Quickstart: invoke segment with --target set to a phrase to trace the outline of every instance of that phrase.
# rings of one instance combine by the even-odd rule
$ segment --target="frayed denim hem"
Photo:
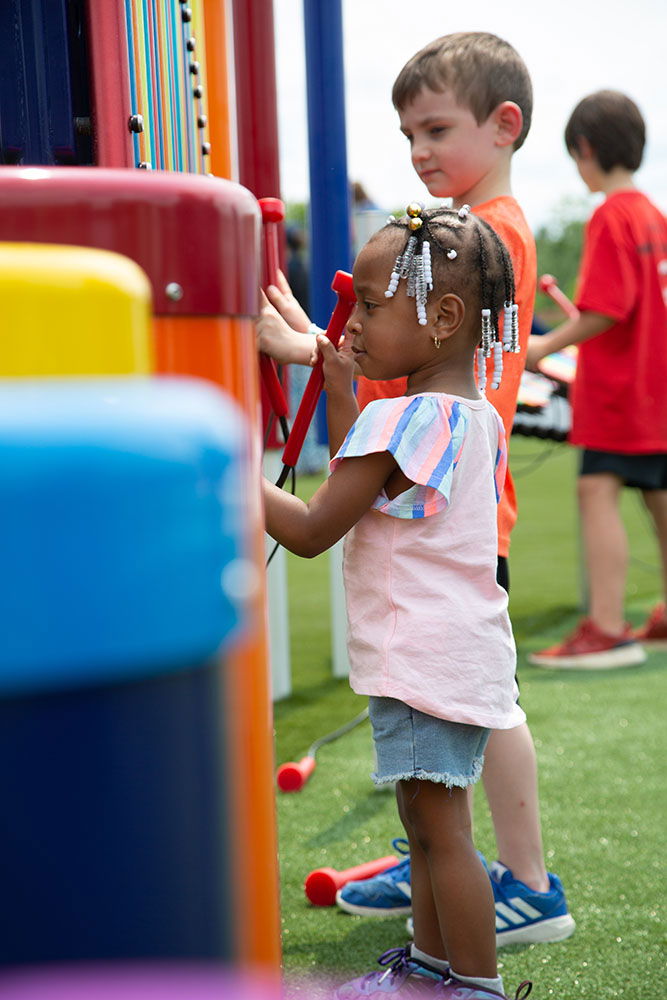
[[[443,784],[449,788],[457,787],[466,788],[480,780],[483,768],[484,758],[483,756],[474,761],[472,767],[472,775],[453,775],[434,772],[428,772],[418,769],[413,772],[407,772],[400,774],[385,776],[380,776],[376,773],[371,773],[371,778],[376,785],[394,784],[402,780],[422,780]]]

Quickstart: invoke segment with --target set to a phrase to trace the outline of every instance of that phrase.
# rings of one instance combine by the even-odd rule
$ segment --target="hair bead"
[[[512,307],[511,331],[510,350],[513,353],[519,353],[520,351],[518,315],[518,305],[513,302]]]
[[[498,340],[496,340],[493,345],[493,358],[494,358],[491,388],[495,390],[499,388],[501,381],[503,369],[503,344]]]
[[[486,387],[486,358],[482,348],[478,348],[476,351],[477,367],[477,381],[480,392],[484,391]]]
[[[481,320],[482,348],[485,358],[489,357],[491,353],[492,337],[491,315],[491,311],[488,307],[481,310]]]

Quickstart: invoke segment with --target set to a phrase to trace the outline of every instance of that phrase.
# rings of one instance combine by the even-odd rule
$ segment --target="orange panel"
[[[265,558],[261,495],[256,485],[261,473],[261,416],[254,325],[248,317],[157,317],[155,321],[157,372],[161,374],[183,374],[205,378],[221,386],[240,404],[256,432],[252,434],[250,472],[255,482],[240,486],[248,511],[248,522],[254,529],[251,540],[259,587],[250,611],[249,629],[235,647],[227,652],[228,673],[226,714],[232,735],[230,778],[234,785],[236,835],[234,839],[241,882],[237,898],[237,952],[243,964],[267,966],[275,970],[280,962],[280,926],[274,782],[267,783],[262,777],[275,772],[270,684],[264,562]]]
[[[208,99],[208,125],[211,148],[209,169],[215,176],[232,179],[231,126],[230,120],[229,69],[227,57],[228,34],[225,11],[225,0],[206,0],[206,34],[205,38]]]

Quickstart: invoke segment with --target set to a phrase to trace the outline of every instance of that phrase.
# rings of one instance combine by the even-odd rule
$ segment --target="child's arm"
[[[263,307],[256,322],[257,344],[257,349],[273,358],[282,364],[291,364],[312,365],[316,357],[315,338],[302,332],[298,332],[289,326],[262,292]]]
[[[314,340],[310,335],[303,337],[309,332],[310,320],[292,293],[291,289],[282,271],[277,271],[277,285],[269,285],[266,295],[262,294],[263,307],[256,325],[258,349],[284,364],[293,363],[312,365],[316,356]]]
[[[342,460],[308,503],[279,489],[265,479],[263,485],[267,532],[291,552],[307,558],[312,558],[329,548],[345,534],[370,508],[373,502],[397,468],[394,458],[386,451]]]
[[[529,339],[526,367],[535,370],[539,361],[547,355],[563,349],[564,347],[577,344],[603,333],[616,323],[615,319],[595,312],[583,311],[578,317],[565,322],[553,330],[541,336],[532,335]]]

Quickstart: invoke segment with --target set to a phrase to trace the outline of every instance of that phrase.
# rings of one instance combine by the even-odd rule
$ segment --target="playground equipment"
[[[32,971],[12,971],[0,976],[3,1000],[106,1000],[216,1000],[284,1000],[283,991],[274,983],[255,974],[245,975],[172,963],[166,971],[158,965],[143,965],[138,962],[124,968],[114,965],[71,966]]]
[[[270,284],[276,284],[280,260],[278,225],[284,221],[285,211],[283,203],[277,198],[263,198],[258,200],[262,216],[264,239],[264,252],[263,285],[265,289]],[[285,442],[290,434],[287,419],[289,410],[283,387],[279,379],[275,362],[267,354],[260,354],[260,370],[263,388],[266,392],[271,409],[281,427]],[[275,437],[271,436],[271,443],[276,444]],[[267,435],[265,430],[265,440],[268,444]]]
[[[145,270],[152,293],[153,313],[143,357],[153,356],[158,373],[196,375],[226,389],[242,405],[251,427],[256,427],[259,403],[257,368],[251,317],[256,313],[259,282],[259,212],[251,195],[230,182],[186,174],[62,167],[58,168],[4,168],[0,173],[0,237],[92,247],[91,258],[109,248],[128,256]],[[226,661],[229,674],[225,694],[234,759],[244,761],[244,771],[231,774],[229,787],[236,800],[233,813],[238,819],[239,871],[246,871],[245,890],[239,897],[233,934],[235,959],[276,965],[279,952],[277,870],[272,782],[273,756],[264,625],[263,544],[259,490],[259,435],[246,432],[248,457],[235,488],[242,500],[250,544],[249,556],[259,583],[247,607],[248,629],[231,644]],[[99,325],[89,320],[98,310],[93,307],[82,313],[79,337],[93,336]],[[71,361],[52,344],[46,352],[56,356],[62,374],[72,374]],[[207,233],[207,253],[199,253],[201,233]],[[246,780],[253,780],[254,796],[246,795]],[[126,339],[122,331],[113,331],[121,344]],[[113,365],[96,371],[118,371]]]
[[[273,768],[263,556],[257,483],[260,463],[258,426],[259,392],[252,320],[258,308],[258,211],[250,193],[209,175],[231,177],[238,150],[238,179],[258,197],[279,193],[271,0],[194,0],[190,3],[167,0],[8,0],[0,9],[0,193],[0,240],[35,244],[73,245],[89,255],[106,250],[147,275],[152,301],[150,331],[133,341],[131,316],[122,314],[123,298],[103,305],[101,289],[96,310],[82,316],[71,305],[72,326],[78,331],[68,347],[66,323],[48,343],[50,320],[68,316],[56,299],[54,279],[51,312],[42,309],[43,344],[34,343],[34,357],[26,357],[16,340],[2,343],[7,375],[13,377],[142,373],[195,375],[225,389],[241,406],[247,418],[247,459],[240,473],[248,534],[248,558],[260,581],[245,607],[246,629],[228,640],[225,702],[229,707],[229,744],[244,767],[228,777],[238,826],[233,832],[237,870],[244,873],[245,889],[236,901],[232,961],[276,968],[280,956],[274,807],[270,778]],[[327,179],[326,198],[347,198],[344,146],[328,131],[337,148],[337,171]],[[337,210],[334,216],[345,249],[340,253],[322,233],[317,243],[330,246],[336,263],[326,266],[325,289],[334,267],[347,264],[347,219]],[[84,332],[107,328],[117,331],[117,355],[95,358],[94,337],[87,341]],[[319,35],[342,80],[341,50],[328,45],[335,36],[326,30]],[[225,46],[234,39],[236,87],[232,87]],[[17,308],[12,321],[34,331],[38,324]],[[233,130],[229,94],[235,91],[237,128]],[[328,165],[320,147],[317,167],[327,177]],[[337,98],[327,71],[330,112]],[[313,200],[323,208],[321,185]],[[324,280],[315,268],[315,284]]]
[[[11,913],[0,948],[3,964],[167,958],[235,960],[237,905],[244,890],[244,865],[232,787],[236,758],[229,708],[229,651],[246,615],[240,583],[248,573],[248,538],[236,490],[247,455],[247,435],[239,412],[215,388],[184,380],[119,378],[12,380],[0,392],[0,455],[4,472],[0,511],[5,530],[2,573],[7,581],[0,610],[0,792],[7,811],[0,833],[0,852],[11,862],[3,866],[3,897]]]

